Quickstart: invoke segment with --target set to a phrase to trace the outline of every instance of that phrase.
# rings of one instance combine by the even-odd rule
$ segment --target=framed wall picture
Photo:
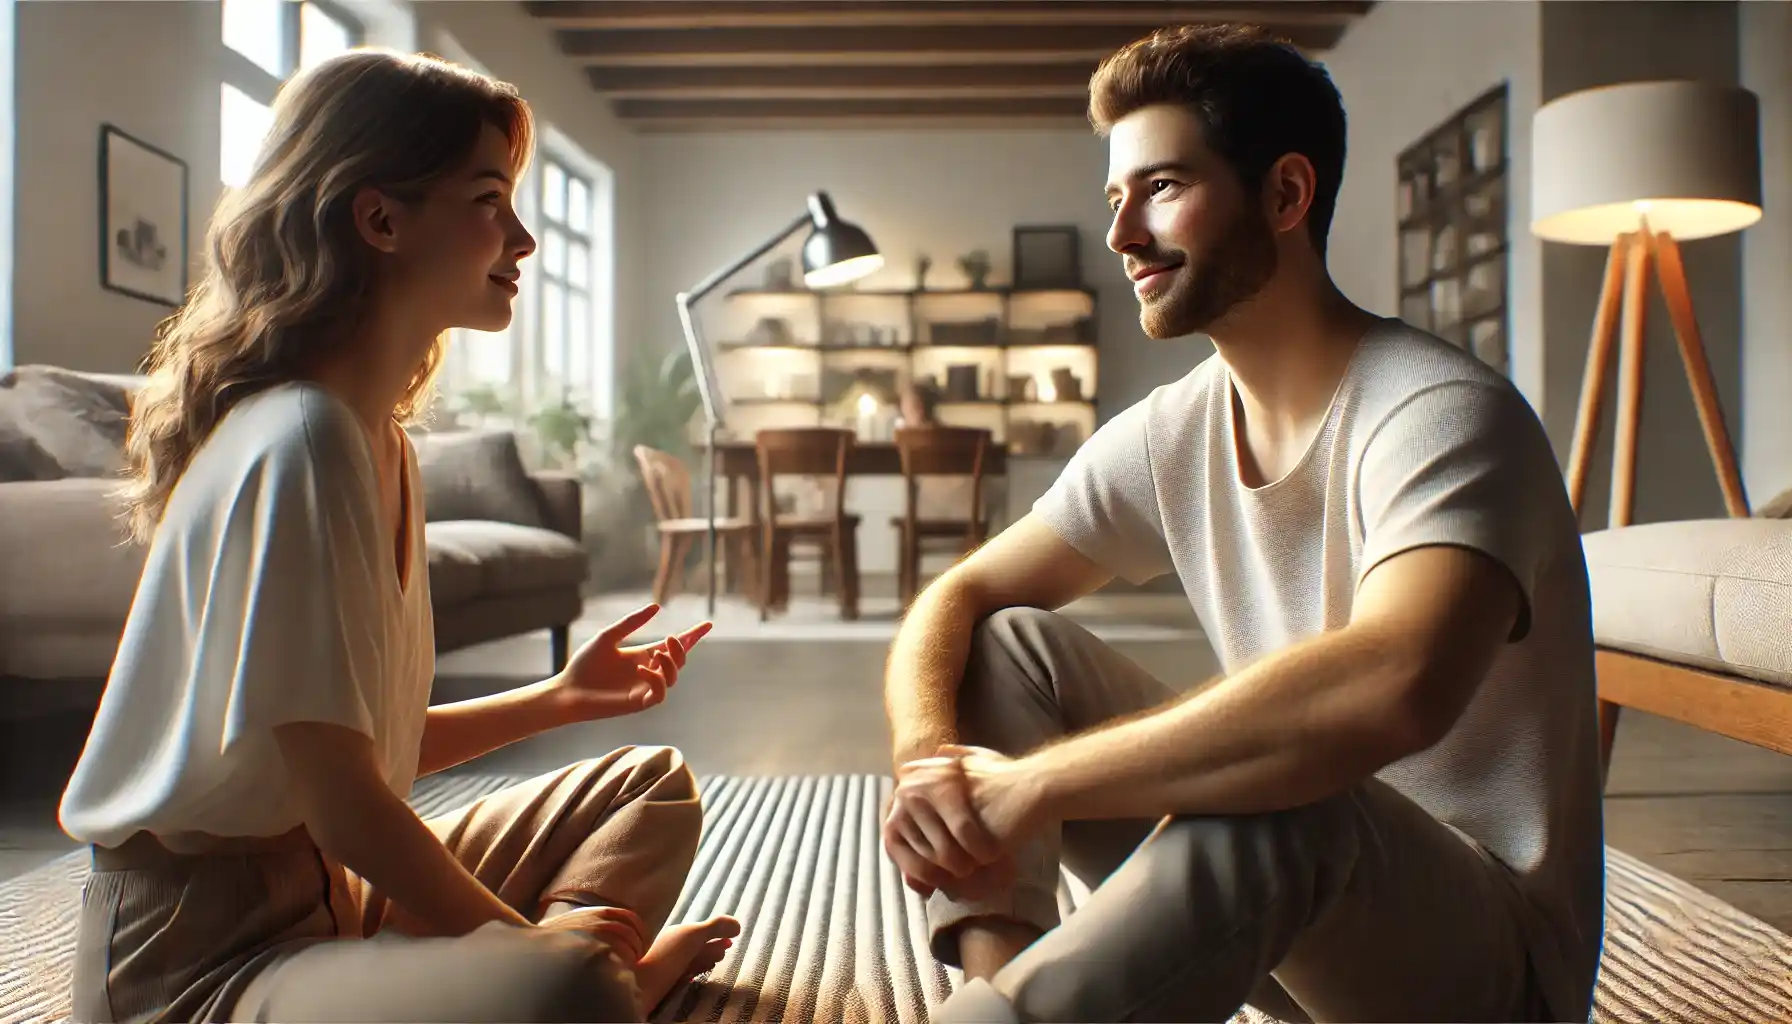
[[[176,307],[184,303],[188,281],[188,167],[184,161],[109,124],[103,124],[100,137],[99,182],[100,261],[101,283],[105,288],[145,300]]]
[[[1076,225],[1066,226],[1022,226],[1013,229],[1013,286],[1017,289],[1043,289],[1078,288],[1082,286],[1079,258],[1079,233]]]

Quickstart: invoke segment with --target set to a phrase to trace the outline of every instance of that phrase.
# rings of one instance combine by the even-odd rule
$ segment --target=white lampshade
[[[1566,95],[1542,106],[1534,115],[1532,151],[1532,231],[1543,239],[1577,244],[1610,245],[1619,235],[1638,230],[1646,217],[1649,227],[1685,241],[1743,230],[1760,218],[1762,197],[1757,98],[1751,91],[1733,86],[1691,81],[1661,81],[1620,84]]]

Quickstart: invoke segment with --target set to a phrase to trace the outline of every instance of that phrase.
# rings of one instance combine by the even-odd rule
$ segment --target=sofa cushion
[[[435,536],[439,524],[430,524],[426,529],[426,540],[430,591],[432,603],[439,605],[457,605],[473,600],[479,596],[484,585],[484,568],[475,555],[461,548],[439,542]]]
[[[129,414],[129,393],[119,378],[84,374],[55,367],[21,366],[0,377],[0,481],[70,477],[104,477],[116,475],[125,465],[123,449]],[[46,455],[58,469],[52,476],[40,458]]]
[[[514,434],[508,431],[478,430],[412,434],[423,481],[427,521],[484,520],[534,527],[547,525],[536,488],[522,460]]]
[[[1592,594],[1594,633],[1602,646],[1792,688],[1792,647],[1784,639],[1792,629],[1792,519],[1739,518],[1645,524],[1588,533],[1583,537]]]
[[[438,570],[442,572],[459,600],[581,586],[588,572],[588,555],[582,546],[568,537],[545,529],[492,521],[466,520],[429,523],[426,533],[430,553],[432,594],[438,603],[449,603],[448,594],[433,593]],[[477,589],[461,596],[474,572],[477,578]]]

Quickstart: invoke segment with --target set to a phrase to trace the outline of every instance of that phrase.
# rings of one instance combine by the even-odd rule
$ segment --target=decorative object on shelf
[[[964,402],[975,401],[980,398],[980,380],[982,367],[974,363],[952,364],[947,367],[947,381],[944,394],[947,400]]]
[[[987,280],[993,266],[988,253],[982,250],[976,250],[959,258],[958,263],[968,282],[971,290],[982,291],[987,289]]]
[[[1500,372],[1510,372],[1507,237],[1507,89],[1503,84],[1477,98],[1398,157],[1399,190],[1398,237],[1400,316],[1409,323],[1463,347]]]
[[[787,257],[781,257],[768,263],[765,274],[765,286],[768,291],[791,291],[796,290],[793,261]]]
[[[1078,227],[1073,226],[1023,226],[1014,228],[1012,233],[1014,285],[1017,289],[1065,289],[1081,287],[1079,250],[1080,238]]]
[[[99,256],[102,287],[134,297],[178,308],[185,301],[188,281],[188,166],[183,160],[110,124],[102,124],[100,136],[100,251]]]
[[[778,346],[790,346],[798,343],[788,320],[780,317],[761,317],[748,333],[746,341],[755,345]]]
[[[691,289],[674,297],[690,358],[696,368],[702,406],[707,423],[706,472],[706,514],[708,518],[706,557],[708,565],[707,598],[708,615],[714,617],[717,592],[716,470],[716,443],[724,424],[725,408],[712,351],[702,338],[693,311],[694,304],[805,227],[811,231],[802,248],[805,285],[811,289],[824,289],[857,280],[881,268],[884,258],[863,229],[839,219],[828,194],[819,191],[809,196],[804,213],[755,249],[707,276]]]
[[[1036,394],[1033,376],[1026,374],[1008,375],[1006,396],[1009,401],[1018,402],[1033,401]]]
[[[926,277],[932,266],[931,256],[922,253],[916,260],[916,272],[915,291],[926,291]]]
[[[1082,389],[1081,380],[1068,368],[1059,367],[1051,370],[1051,383],[1049,397],[1042,388],[1039,400],[1058,402],[1074,402],[1082,400]]]
[[[870,367],[859,367],[845,369],[829,366],[823,368],[821,377],[820,400],[825,405],[836,404],[851,396],[868,391],[880,396],[880,400],[894,404],[898,391],[898,370]]]
[[[976,320],[960,321],[934,321],[927,326],[930,343],[936,346],[989,346],[997,344],[1001,336],[1001,323],[999,318],[993,316]]]
[[[1645,318],[1650,271],[1659,282],[1727,511],[1733,517],[1749,516],[1749,506],[1691,300],[1678,241],[1726,235],[1748,228],[1763,215],[1758,98],[1738,86],[1694,81],[1630,82],[1568,94],[1540,107],[1533,117],[1532,232],[1549,242],[1609,246],[1603,285],[1594,320],[1567,474],[1570,502],[1579,512],[1599,426],[1617,329],[1619,377],[1609,518],[1612,529],[1628,525],[1633,511],[1644,359]]]

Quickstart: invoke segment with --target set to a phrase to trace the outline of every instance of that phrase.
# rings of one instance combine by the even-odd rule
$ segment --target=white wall
[[[1740,16],[1741,83],[1760,97],[1764,183],[1764,218],[1743,235],[1744,287],[1741,412],[1744,473],[1751,500],[1758,506],[1792,485],[1792,113],[1792,1],[1759,0],[1741,5]]]
[[[1341,289],[1358,303],[1382,315],[1399,315],[1396,156],[1475,98],[1504,81],[1508,85],[1510,191],[1508,195],[1510,322],[1512,378],[1535,407],[1543,408],[1543,333],[1541,329],[1540,246],[1529,233],[1529,189],[1530,157],[1529,119],[1538,105],[1540,83],[1539,4],[1534,0],[1406,0],[1376,5],[1323,60],[1343,96],[1349,126],[1347,163],[1329,248],[1330,268]]]
[[[100,286],[98,159],[101,123],[110,123],[187,161],[189,168],[189,252],[199,253],[207,220],[218,195],[218,4],[202,0],[98,0],[80,3],[23,3],[16,6],[17,72],[17,156],[12,287],[14,361],[20,364],[43,362],[96,371],[132,371],[147,351],[157,323],[173,311],[168,307],[105,290]]]

